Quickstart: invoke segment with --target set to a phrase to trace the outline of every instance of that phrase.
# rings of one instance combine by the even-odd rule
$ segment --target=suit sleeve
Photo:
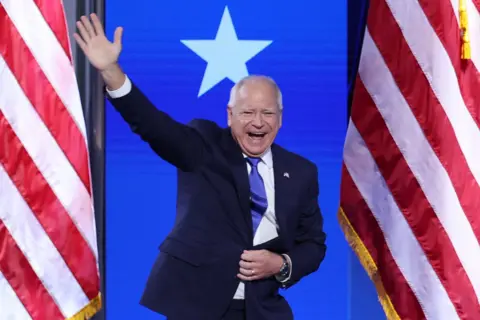
[[[207,149],[208,148],[203,138],[195,127],[199,125],[200,120],[192,121],[189,125],[185,125],[174,120],[167,114],[157,109],[145,95],[138,89],[134,83],[131,83],[131,87],[128,93],[120,95],[114,98],[107,93],[107,97],[114,107],[128,124],[131,129],[135,134],[139,135],[141,139],[149,144],[153,151],[166,161],[184,171],[194,171],[198,166],[202,164],[208,154]]]
[[[323,218],[318,203],[319,188],[317,167],[314,164],[309,178],[308,190],[304,202],[299,223],[296,231],[295,244],[292,249],[286,253],[290,258],[292,263],[292,272],[289,280],[281,284],[283,288],[287,288],[293,285],[299,281],[304,277],[316,271],[319,267],[325,256],[326,250],[326,235],[323,229]]]

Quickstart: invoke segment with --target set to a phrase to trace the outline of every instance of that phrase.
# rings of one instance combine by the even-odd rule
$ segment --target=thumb
[[[122,38],[123,32],[123,28],[121,27],[117,27],[114,33],[114,43],[117,45],[121,45]]]

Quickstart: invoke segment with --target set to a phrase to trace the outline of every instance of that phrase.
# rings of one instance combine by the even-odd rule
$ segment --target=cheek
[[[275,120],[273,119],[268,121],[267,122],[267,123],[269,127],[272,131],[277,131],[279,129],[280,123],[279,121],[275,119]]]
[[[233,121],[231,125],[232,130],[234,131],[237,136],[242,136],[245,132],[245,125],[238,121]]]
[[[237,126],[239,132],[247,132],[249,127],[250,122],[238,121]]]

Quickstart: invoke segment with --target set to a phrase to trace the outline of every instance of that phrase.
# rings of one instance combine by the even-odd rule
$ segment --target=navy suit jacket
[[[238,277],[240,256],[245,249],[266,249],[280,254],[285,253],[290,256],[293,266],[290,280],[282,285],[274,277],[245,283],[245,297],[247,320],[292,320],[293,316],[289,305],[279,293],[281,287],[288,288],[305,276],[317,270],[325,255],[326,250],[322,216],[318,204],[318,184],[317,167],[311,162],[273,143],[272,148],[275,189],[275,212],[279,227],[279,237],[257,246],[253,246],[252,220],[250,211],[248,174],[244,157],[229,128],[222,128],[213,122],[205,120],[195,120],[187,125],[181,124],[157,109],[133,83],[131,92],[124,97],[109,100],[135,133],[139,135],[160,157],[178,168],[178,190],[176,221],[173,229],[160,246],[159,255],[151,271],[141,302],[145,306],[174,320],[220,320],[227,309],[239,284]]]

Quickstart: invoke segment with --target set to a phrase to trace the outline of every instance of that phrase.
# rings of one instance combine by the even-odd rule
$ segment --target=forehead
[[[270,83],[265,81],[256,80],[247,82],[238,90],[236,98],[238,104],[241,105],[251,107],[275,107],[277,104],[277,91],[275,87]]]

